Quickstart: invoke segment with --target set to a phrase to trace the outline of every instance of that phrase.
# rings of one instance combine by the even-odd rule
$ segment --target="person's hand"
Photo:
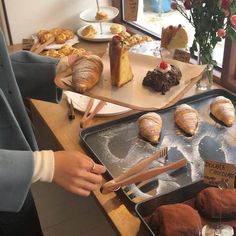
[[[102,174],[106,171],[105,167],[99,164],[95,164],[93,160],[84,154],[74,151],[58,151],[54,153],[55,163],[55,167],[53,181],[67,190],[73,193],[77,194],[81,196],[87,196],[101,184],[102,180]]]

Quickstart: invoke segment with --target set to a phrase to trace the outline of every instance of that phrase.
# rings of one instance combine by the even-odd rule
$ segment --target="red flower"
[[[221,4],[222,8],[227,8],[229,6],[230,2],[230,0],[222,0],[222,3]]]
[[[191,1],[189,0],[185,0],[184,2],[184,6],[186,10],[190,10],[191,8]]]
[[[224,29],[223,28],[219,28],[221,29],[218,29],[217,34],[219,37],[224,37],[226,34]]]
[[[236,27],[236,15],[232,15],[230,18],[231,25],[234,27]]]
[[[226,17],[229,16],[230,13],[228,9],[223,9],[223,12]]]

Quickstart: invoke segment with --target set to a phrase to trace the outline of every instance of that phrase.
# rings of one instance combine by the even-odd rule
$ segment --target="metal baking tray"
[[[183,203],[189,205],[194,208],[194,200],[198,193],[205,188],[209,186],[202,181],[198,181],[194,183],[161,196],[157,196],[139,203],[135,205],[135,211],[139,218],[140,218],[146,229],[150,234],[154,236],[155,234],[152,230],[149,225],[149,221],[150,217],[157,207],[164,205],[170,204]],[[236,220],[222,221],[223,224],[231,225],[234,229],[235,231],[236,224]],[[211,221],[201,216],[202,225],[203,225],[216,222],[217,221]]]
[[[137,119],[146,112],[142,112],[128,116],[123,118],[85,129],[80,132],[80,139],[86,150],[95,160],[106,166],[107,170],[107,179],[109,180],[118,176],[139,161],[145,158],[164,146],[168,146],[169,150],[168,157],[176,157],[185,156],[189,164],[185,167],[175,171],[171,171],[162,174],[148,181],[130,185],[116,192],[123,197],[132,208],[138,203],[155,196],[160,196],[193,183],[202,179],[203,175],[204,160],[215,160],[228,163],[235,164],[236,148],[236,124],[229,128],[218,122],[211,116],[209,108],[211,102],[214,97],[222,95],[228,98],[236,105],[236,97],[224,90],[213,90],[183,99],[173,106],[165,109],[154,111],[161,115],[163,122],[163,126],[159,143],[155,146],[144,140],[139,136],[138,132]],[[178,104],[186,103],[198,110],[200,119],[197,131],[195,135],[190,137],[185,134],[174,124],[173,114]],[[156,161],[153,166],[164,164]]]

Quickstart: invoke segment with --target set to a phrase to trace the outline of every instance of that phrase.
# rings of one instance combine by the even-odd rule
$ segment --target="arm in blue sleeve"
[[[20,210],[25,200],[27,194],[30,188],[33,172],[34,165],[33,156],[33,151],[17,151],[0,149],[0,165],[5,167],[0,169],[0,194],[1,198],[0,205],[0,211],[15,212]]]
[[[56,67],[59,61],[59,59],[41,56],[27,51],[21,51],[10,55],[10,56],[14,73],[19,87],[21,92],[22,96],[25,97],[43,100],[51,102],[57,102],[61,99],[62,93],[61,89],[57,88],[54,82],[54,80],[56,73]]]

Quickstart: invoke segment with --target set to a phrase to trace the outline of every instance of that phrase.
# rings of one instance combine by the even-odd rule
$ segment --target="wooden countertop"
[[[75,112],[76,118],[70,122],[67,115],[68,107],[65,96],[59,104],[50,103],[37,100],[31,100],[33,107],[33,109],[44,123],[48,129],[54,136],[62,148],[66,150],[76,150],[84,152],[79,142],[79,134],[80,130],[79,125],[81,118],[83,114],[77,111]],[[120,234],[125,236],[142,235],[147,235],[147,233],[141,225],[139,218],[129,211],[127,207],[120,200],[115,193],[111,193],[106,195],[102,195],[99,190],[94,191],[94,195],[118,230]],[[101,42],[97,43],[88,42],[80,40],[80,43],[76,46],[85,48],[100,56],[103,55],[107,47],[107,43]],[[109,121],[123,117],[135,112],[137,111],[132,111],[126,114],[110,117],[104,117],[100,116],[93,118],[92,125],[100,124]],[[21,45],[15,45],[8,48],[10,52],[18,51],[20,48],[21,50]],[[185,96],[196,94],[195,85]]]

